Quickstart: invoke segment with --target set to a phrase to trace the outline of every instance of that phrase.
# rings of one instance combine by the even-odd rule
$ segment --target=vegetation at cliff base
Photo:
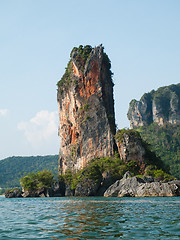
[[[58,173],[58,155],[50,155],[48,156],[39,156],[33,157],[35,156],[27,157],[10,157],[0,161],[0,187],[3,188],[8,188],[19,187],[20,185],[19,179],[24,176],[31,172],[35,172],[41,171],[45,169],[51,171],[56,177]]]
[[[54,175],[50,172],[52,171],[44,170],[43,171],[39,171],[36,173],[30,173],[20,179],[21,187],[25,190],[35,190],[45,188],[51,188],[52,185],[54,181],[53,179]]]
[[[170,174],[171,174],[177,178],[180,179],[180,123],[176,124],[165,124],[164,126],[160,126],[156,123],[152,123],[151,125],[139,128],[138,130],[143,140],[147,142],[151,145],[152,150],[161,158],[164,163],[169,165],[170,169]]]
[[[76,172],[69,169],[66,173],[59,176],[59,178],[60,182],[64,182],[66,184],[71,185],[71,189],[76,189],[77,185],[80,183],[84,183],[84,184],[89,180],[93,180],[95,183],[102,179],[104,174],[108,173],[110,177],[111,181],[111,183],[113,183],[117,180],[121,179],[126,172],[129,171],[135,176],[140,174],[139,173],[140,168],[136,161],[131,160],[127,163],[121,160],[118,153],[116,153],[113,157],[109,157],[92,159],[86,166],[86,167]],[[155,153],[153,156],[155,158],[150,161],[149,165],[147,162],[147,167],[146,169],[145,176],[151,176],[155,178],[153,179],[164,181],[170,181],[174,179],[174,177],[167,173],[166,172],[166,171],[158,167],[163,167],[162,161],[158,162],[159,158],[155,157]]]
[[[136,163],[137,162],[131,161],[130,163],[126,164],[122,161],[120,160],[119,155],[120,154],[117,154],[113,157],[99,158],[93,159],[89,162],[88,163],[86,167],[76,172],[69,169],[65,174],[59,176],[59,178],[62,182],[62,178],[66,184],[71,184],[71,189],[75,189],[79,182],[87,181],[87,179],[92,180],[96,182],[101,178],[103,173],[105,172],[109,172],[111,176],[112,180],[112,182],[114,182],[119,179],[121,179],[126,171],[131,171],[137,174],[138,172],[138,167]]]

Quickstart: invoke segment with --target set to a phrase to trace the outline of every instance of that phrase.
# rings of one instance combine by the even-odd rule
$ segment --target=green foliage
[[[78,48],[76,47],[73,48],[70,55],[71,58],[68,63],[64,74],[61,79],[57,82],[58,90],[59,94],[62,95],[64,91],[66,91],[71,83],[72,81],[75,87],[78,85],[78,81],[76,80],[72,74],[72,59],[76,64],[78,68],[79,71],[80,69],[83,74],[84,72],[86,63],[90,58],[92,47],[89,45],[84,46],[80,45]],[[106,73],[111,83],[113,84],[112,80],[112,76],[113,74],[111,71],[111,62],[107,54],[105,53],[103,53],[103,57],[102,62],[106,67],[107,72]]]
[[[16,188],[7,189],[5,189],[4,188],[3,193],[5,193],[5,194],[14,192],[15,190],[19,191],[20,189],[15,187]]]
[[[161,169],[157,169],[157,167],[155,166],[149,166],[146,171],[146,175],[148,176],[152,176],[155,180],[160,181],[166,182],[167,181],[171,181],[175,179],[173,176],[165,172]]]
[[[133,129],[127,129],[123,128],[123,129],[117,131],[116,136],[115,134],[115,139],[120,143],[121,143],[124,137],[124,134],[126,134],[130,136],[131,138],[132,136],[135,137],[137,139],[142,140],[140,135],[139,132]]]
[[[0,187],[5,188],[21,187],[20,186],[19,179],[31,172],[43,171],[41,170],[46,169],[53,172],[52,173],[57,176],[58,172],[58,155],[53,155],[51,156],[40,156],[32,157],[10,157],[0,161]]]
[[[79,48],[76,47],[75,46],[71,52],[70,57],[76,60],[76,63],[79,70],[80,68],[83,73],[84,71],[85,64],[87,60],[90,55],[92,48],[90,45],[87,45],[83,47],[84,46],[80,45]],[[58,88],[58,92],[62,95],[63,91],[66,90],[71,83],[72,77],[72,60],[70,59],[67,65],[67,67],[64,74],[60,80],[59,80],[57,84]],[[76,87],[78,83],[77,79],[73,79],[73,82]]]
[[[20,181],[21,185],[24,190],[35,190],[43,188],[50,188],[52,185],[53,181],[53,177],[54,177],[52,173],[51,172],[47,170],[42,170],[44,171],[39,171],[36,173],[30,173],[20,179]]]
[[[134,111],[135,106],[137,102],[137,100],[136,99],[132,99],[129,105]]]
[[[58,87],[59,93],[62,94],[63,92],[62,88],[65,87],[69,86],[71,82],[71,76],[72,68],[72,64],[71,60],[70,60],[67,65],[67,67],[64,74],[61,79],[62,80],[58,81],[57,85]]]
[[[177,178],[180,179],[180,124],[173,125],[171,124],[167,124],[163,126],[159,126],[155,123],[152,123],[151,125],[144,127],[139,128],[138,130],[143,140],[150,144],[152,149],[156,154],[156,155],[160,157],[165,165],[169,165],[170,169],[170,174],[171,174]]]
[[[76,172],[71,171],[69,170],[64,174],[59,176],[59,180],[64,182],[67,184],[71,184],[71,189],[75,189],[78,183],[81,182],[85,182],[89,180],[93,180],[95,182],[99,181],[99,179],[101,179],[103,173],[105,172],[109,172],[112,178],[113,183],[117,180],[122,178],[125,173],[125,172],[130,171],[135,174],[137,174],[139,170],[139,168],[136,163],[135,161],[131,161],[127,164],[120,160],[119,155],[117,152],[114,157],[99,158],[93,159],[89,162],[85,168]]]
[[[6,191],[6,189],[0,189],[0,195],[3,195]]]
[[[80,48],[73,48],[73,49],[70,55],[72,57],[73,55],[73,57],[76,61],[78,68],[79,70],[80,68],[82,72],[84,72],[84,68],[87,60],[89,57],[92,50],[92,47],[89,45],[84,46],[84,48],[81,44],[79,47]]]
[[[162,111],[163,116],[164,116],[167,120],[171,111],[170,106],[170,101],[174,100],[172,98],[173,96],[178,98],[179,100],[180,98],[180,84],[176,84],[176,85],[173,84],[168,86],[162,87],[161,87],[155,91],[153,89],[150,93],[146,93],[142,96],[141,101],[145,100],[152,105],[152,100],[157,104],[159,105]],[[178,106],[178,107],[180,111],[180,103]],[[176,103],[174,102],[174,104],[178,104]]]
[[[144,175],[137,175],[134,177],[140,178],[144,177]]]
[[[89,105],[86,103],[85,105],[84,103],[83,110],[86,111],[89,109]]]

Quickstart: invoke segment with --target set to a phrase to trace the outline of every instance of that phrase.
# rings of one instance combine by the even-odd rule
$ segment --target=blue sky
[[[115,96],[116,122],[119,128],[130,127],[126,116],[129,103],[134,98],[138,100],[144,93],[165,85],[180,83],[180,0],[111,0],[92,0],[87,2],[82,0],[71,0],[67,1],[55,0],[0,0],[0,129],[0,159],[10,156],[25,155],[35,155],[58,154],[60,143],[58,135],[58,109],[56,99],[56,84],[63,74],[72,48],[81,44],[96,46],[102,43],[111,60],[115,86],[114,91]]]

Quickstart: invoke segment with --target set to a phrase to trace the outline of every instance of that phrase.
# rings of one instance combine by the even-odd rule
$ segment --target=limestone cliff
[[[176,123],[180,122],[180,84],[177,84],[159,88],[156,92],[154,90],[149,93],[145,93],[140,100],[141,101],[138,101],[134,99],[130,102],[129,107],[128,114],[128,118],[130,121],[131,128],[137,128],[139,127],[148,125],[154,122],[158,123],[158,125],[163,125],[166,123],[176,124]]]
[[[114,110],[113,87],[112,76],[110,60],[104,51],[103,45],[93,48],[88,45],[84,47],[80,44],[79,48],[73,48],[70,57],[71,57],[66,69],[65,73],[62,78],[58,83],[58,91],[57,98],[59,110],[59,135],[61,139],[61,143],[59,159],[59,169],[60,173],[65,173],[67,169],[76,170],[83,168],[87,163],[87,162],[96,157],[102,157],[111,156],[114,154],[115,144],[113,136],[116,132]]]
[[[118,130],[115,136],[116,141],[120,158],[123,162],[125,162],[128,166],[133,168],[133,171],[137,173],[135,174],[140,174],[144,175],[147,169],[147,166],[152,165],[150,166],[155,166],[159,169],[164,169],[162,170],[167,171],[166,167],[158,156],[152,151],[150,145],[146,143],[148,142],[143,141],[139,132],[133,129],[120,129],[122,130]]]
[[[147,151],[143,145],[143,142],[138,132],[137,132],[133,130],[129,130],[121,129],[123,130],[118,130],[116,134],[116,141],[120,158],[123,161],[127,164],[133,161],[134,162],[139,174],[144,174],[145,172],[146,164],[146,160],[145,158]]]

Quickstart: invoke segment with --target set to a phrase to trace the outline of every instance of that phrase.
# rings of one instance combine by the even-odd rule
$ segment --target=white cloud
[[[0,109],[0,115],[5,116],[7,115],[8,111],[7,109]]]
[[[18,130],[22,130],[29,143],[30,143],[35,147],[39,147],[39,145],[41,145],[45,142],[49,141],[50,138],[56,135],[57,137],[58,121],[58,116],[57,112],[49,112],[45,110],[39,112],[32,118],[28,121],[23,121],[18,124]]]

